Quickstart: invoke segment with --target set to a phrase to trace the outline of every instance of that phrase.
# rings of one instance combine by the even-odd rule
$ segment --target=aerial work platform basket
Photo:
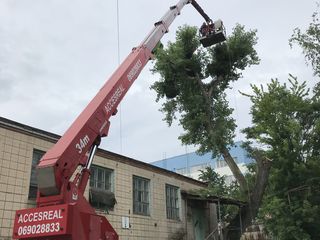
[[[220,20],[218,20],[213,23],[203,23],[203,24],[200,29],[200,41],[203,46],[204,47],[208,47],[218,43],[220,43],[226,40],[226,34],[224,26],[222,21]]]

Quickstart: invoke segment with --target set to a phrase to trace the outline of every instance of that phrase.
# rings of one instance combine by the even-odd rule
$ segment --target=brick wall
[[[0,128],[0,227],[0,239],[11,239],[11,235],[15,210],[32,207],[34,206],[34,202],[28,200],[28,196],[30,175],[33,150],[35,148],[46,151],[52,144],[52,143],[10,130],[2,128]]]

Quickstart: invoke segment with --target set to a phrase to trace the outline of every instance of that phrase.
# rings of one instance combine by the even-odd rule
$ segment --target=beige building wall
[[[170,184],[177,187],[181,190],[187,191],[204,187],[203,183],[153,166],[142,162],[109,152],[100,149],[94,160],[94,164],[114,170],[114,189],[117,202],[113,210],[106,214],[106,212],[97,212],[104,214],[118,233],[121,239],[139,240],[142,239],[170,239],[170,236],[181,228],[186,229],[190,225],[186,223],[187,218],[185,201],[180,198],[180,220],[168,220],[166,214],[166,202],[165,185]],[[50,133],[12,122],[4,121],[0,119],[0,239],[11,239],[15,210],[34,207],[36,201],[28,199],[33,149],[47,151],[57,140],[58,136]],[[132,189],[132,184],[133,175],[150,179],[150,216],[145,216],[133,214]],[[122,217],[129,217],[130,229],[122,229]],[[85,195],[88,197],[88,190]]]

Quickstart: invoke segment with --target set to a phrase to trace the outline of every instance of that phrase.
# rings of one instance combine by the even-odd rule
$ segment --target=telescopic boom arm
[[[68,181],[78,166],[86,164],[88,156],[87,154],[98,139],[107,136],[110,124],[109,120],[111,116],[117,114],[117,107],[132,84],[138,76],[143,68],[152,56],[152,51],[163,35],[167,32],[170,25],[181,10],[190,0],[180,0],[177,5],[173,6],[169,10],[155,26],[140,45],[132,50],[132,51],[114,73],[71,126],[56,144],[44,156],[41,160],[38,166],[38,172],[39,190],[42,196],[49,196],[59,194],[62,184],[66,181]]]
[[[14,239],[59,239],[90,240],[103,239],[118,240],[118,235],[104,216],[98,216],[83,195],[90,175],[90,169],[95,151],[99,145],[102,137],[107,136],[110,125],[110,117],[116,114],[118,106],[128,90],[152,56],[152,52],[171,24],[186,4],[191,3],[206,20],[211,20],[194,0],[180,0],[176,5],[171,7],[161,19],[156,23],[151,31],[138,47],[133,48],[131,52],[78,117],[59,140],[43,157],[37,167],[38,190],[37,203],[37,208],[20,210],[16,212],[13,236]],[[80,165],[81,170],[77,171]]]
[[[205,20],[208,24],[209,23],[213,21],[209,18],[209,17],[204,11],[201,7],[196,1],[192,0],[191,1],[191,3],[194,7]]]

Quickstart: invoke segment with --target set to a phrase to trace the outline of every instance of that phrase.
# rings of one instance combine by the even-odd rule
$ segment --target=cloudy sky
[[[137,0],[133,1],[113,0],[0,0],[0,116],[58,134],[62,135],[103,84],[118,66],[118,59],[123,60],[135,46],[139,45],[154,24],[176,1],[170,0],[153,1],[149,0]],[[271,0],[267,1],[251,0],[227,0],[221,1],[197,0],[212,19],[222,19],[229,34],[236,23],[244,24],[247,29],[257,29],[259,40],[257,50],[261,59],[261,64],[245,71],[243,78],[228,93],[231,106],[235,108],[234,117],[238,120],[237,140],[243,140],[240,130],[250,124],[249,108],[251,103],[237,91],[250,92],[249,83],[264,84],[272,78],[278,78],[284,82],[290,73],[304,81],[308,81],[311,87],[316,80],[312,74],[311,68],[306,66],[302,53],[298,46],[290,49],[288,41],[295,27],[305,29],[311,21],[311,16],[316,7],[316,0]],[[149,63],[128,93],[121,105],[121,112],[111,120],[111,126],[108,138],[103,141],[102,148],[147,162],[190,152],[194,150],[193,146],[182,146],[177,139],[182,130],[177,124],[170,128],[162,121],[163,115],[158,111],[160,104],[155,102],[155,93],[150,90],[150,85],[160,77],[149,72],[153,65]],[[181,14],[172,25],[168,34],[163,38],[162,42],[173,40],[178,26],[185,24],[200,26],[203,20],[190,4],[183,9]],[[117,31],[117,8],[119,12],[119,43]]]

